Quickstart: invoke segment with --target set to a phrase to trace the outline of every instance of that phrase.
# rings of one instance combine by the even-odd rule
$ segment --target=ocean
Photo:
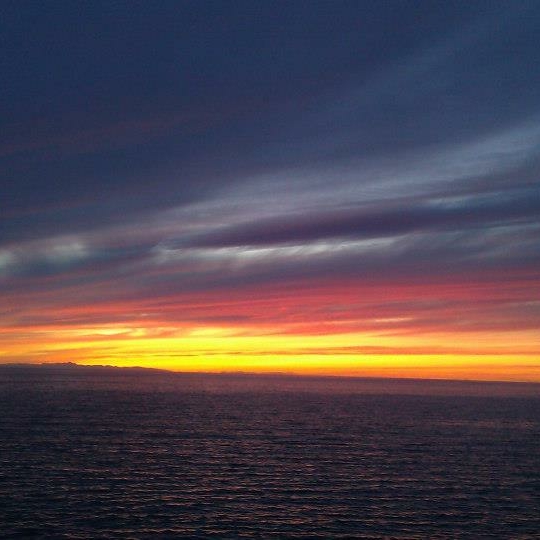
[[[233,375],[194,375],[135,370],[12,367],[0,369],[0,538],[310,538],[427,539],[540,538],[540,385],[475,383]]]

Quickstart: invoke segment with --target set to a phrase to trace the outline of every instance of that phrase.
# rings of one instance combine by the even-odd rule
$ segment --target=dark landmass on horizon
[[[523,396],[540,398],[540,383],[517,381],[492,381],[422,378],[322,375],[287,373],[282,372],[262,373],[224,371],[220,372],[188,371],[175,371],[163,369],[133,366],[121,367],[106,365],[83,365],[70,362],[64,363],[12,363],[0,364],[0,374],[21,376],[21,380],[32,381],[27,377],[53,377],[58,376],[76,379],[81,378],[104,379],[129,378],[144,386],[144,381],[164,380],[172,386],[183,381],[200,383],[205,390],[219,390],[221,382],[225,390],[276,391],[326,391],[380,393],[389,393],[450,395]],[[211,382],[211,388],[204,385]]]

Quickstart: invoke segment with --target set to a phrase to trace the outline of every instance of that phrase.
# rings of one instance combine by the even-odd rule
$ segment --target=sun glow
[[[531,331],[514,332],[513,339],[521,344],[518,352],[508,346],[510,336],[483,332],[466,332],[450,335],[441,332],[422,335],[393,333],[388,331],[324,333],[294,333],[294,327],[271,325],[260,327],[185,325],[174,326],[146,320],[144,326],[139,319],[129,324],[111,324],[102,326],[58,327],[33,328],[30,332],[32,339],[22,340],[20,332],[3,331],[3,355],[13,358],[27,358],[42,362],[75,362],[89,365],[140,366],[185,371],[221,371],[278,372],[305,374],[482,379],[487,380],[523,380],[540,381],[540,368],[535,354],[536,334]],[[378,323],[400,323],[402,318],[389,318]]]

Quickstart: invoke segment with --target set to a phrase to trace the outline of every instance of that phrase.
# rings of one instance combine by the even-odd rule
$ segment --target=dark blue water
[[[136,374],[20,373],[9,371],[0,373],[0,537],[5,538],[272,538],[540,538],[540,398],[535,387],[370,382],[238,377],[190,377]]]

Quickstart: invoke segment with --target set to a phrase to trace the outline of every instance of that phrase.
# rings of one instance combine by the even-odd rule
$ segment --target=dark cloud
[[[409,204],[405,201],[391,203],[381,208],[371,207],[352,210],[346,209],[322,214],[291,216],[278,216],[268,219],[234,225],[196,236],[183,242],[179,241],[179,246],[200,247],[262,246],[284,243],[300,243],[330,238],[357,239],[376,238],[402,235],[419,231],[457,231],[472,228],[520,224],[539,223],[540,207],[540,193],[536,188],[521,193],[500,195],[496,194],[486,200],[476,198],[455,202],[451,200],[437,203]]]
[[[0,231],[0,240],[8,241],[58,233],[65,227],[81,231],[145,212],[205,200],[227,185],[246,182],[255,174],[276,174],[285,167],[335,166],[354,157],[394,155],[400,151],[465,140],[511,126],[539,113],[536,100],[540,77],[534,67],[540,59],[535,36],[540,13],[535,3],[416,3],[414,10],[404,1],[375,2],[341,2],[337,8],[328,3],[235,3],[235,7],[214,3],[194,4],[164,3],[154,8],[139,2],[80,6],[4,3],[2,72],[9,73],[9,83],[2,87],[4,141],[1,145],[0,202],[3,215],[11,216]]]

